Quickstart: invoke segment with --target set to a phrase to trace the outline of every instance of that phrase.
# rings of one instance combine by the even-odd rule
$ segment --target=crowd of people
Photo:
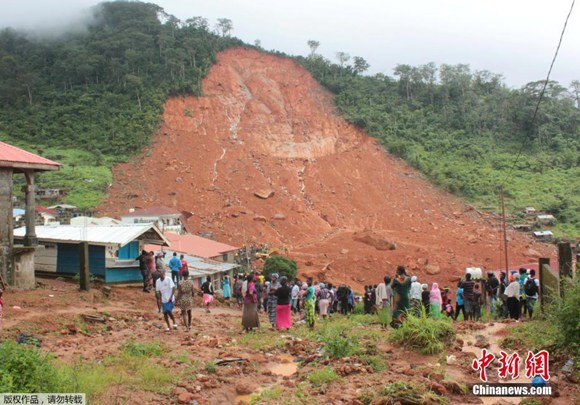
[[[475,280],[470,272],[457,283],[454,308],[451,288],[447,286],[440,288],[437,282],[433,282],[430,289],[427,283],[421,284],[416,276],[408,276],[406,270],[403,266],[399,266],[393,278],[386,276],[381,284],[365,287],[364,302],[364,313],[373,313],[380,309],[388,308],[392,311],[393,317],[392,325],[396,327],[402,323],[406,315],[410,313],[418,317],[423,313],[436,319],[446,316],[456,321],[461,314],[464,320],[480,320],[483,308],[487,306],[488,312],[493,316],[513,319],[518,321],[522,315],[528,314],[529,318],[533,316],[534,308],[539,296],[540,281],[535,277],[535,270],[522,268],[517,271],[511,272],[508,277],[505,272],[501,272],[499,281],[494,272],[489,272],[486,279]],[[500,313],[496,314],[499,309]]]
[[[254,243],[249,245],[243,244],[241,248],[237,250],[234,255],[234,259],[237,264],[249,264],[255,260],[259,254],[269,254],[270,250],[268,243],[253,244]]]
[[[447,317],[457,321],[461,314],[463,320],[480,320],[483,308],[487,307],[490,314],[499,317],[508,317],[518,321],[523,314],[532,317],[539,294],[539,283],[534,270],[523,269],[509,273],[501,272],[499,280],[493,272],[489,272],[486,279],[474,279],[470,272],[458,282],[455,292],[448,285],[441,288],[436,281],[430,285],[420,282],[417,276],[409,276],[404,266],[398,266],[393,276],[386,276],[380,284],[365,286],[363,296],[357,296],[351,287],[344,284],[336,285],[324,282],[315,282],[311,277],[304,281],[290,280],[275,273],[267,277],[256,272],[236,275],[232,281],[226,276],[221,283],[221,294],[225,301],[234,300],[242,311],[242,326],[247,332],[260,327],[260,312],[267,314],[270,327],[280,330],[288,330],[294,322],[304,323],[313,329],[318,314],[323,319],[337,313],[348,314],[354,310],[357,301],[362,301],[364,314],[373,314],[380,310],[389,310],[392,318],[391,327],[399,327],[408,315],[420,316],[424,314],[435,319]],[[173,313],[174,305],[180,306],[184,326],[187,331],[191,329],[191,312],[196,291],[189,275],[185,258],[174,253],[168,264],[172,277],[166,277],[163,251],[156,254],[143,251],[138,258],[143,276],[143,291],[148,292],[154,287],[158,311],[164,315],[168,331],[177,327]],[[202,304],[208,313],[215,294],[209,275],[201,286]]]

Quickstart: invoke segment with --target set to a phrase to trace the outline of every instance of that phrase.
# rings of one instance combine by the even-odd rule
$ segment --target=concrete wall
[[[43,245],[39,245],[36,250],[35,257],[35,270],[42,272],[48,272],[55,273],[57,264],[57,244],[50,244]]]
[[[13,229],[12,204],[13,174],[11,169],[0,169],[0,273],[7,284],[13,284],[12,263],[12,257],[13,239],[12,235]]]
[[[13,286],[19,289],[33,289],[35,285],[34,260],[35,248],[27,248],[27,249],[19,251],[14,254],[14,279]]]

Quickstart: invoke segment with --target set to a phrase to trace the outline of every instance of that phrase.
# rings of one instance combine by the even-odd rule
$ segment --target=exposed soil
[[[419,385],[448,398],[451,403],[482,403],[482,399],[461,393],[461,387],[478,382],[476,372],[469,366],[480,350],[472,346],[475,335],[484,335],[491,345],[489,350],[498,354],[497,339],[510,325],[505,323],[483,324],[457,323],[462,331],[453,347],[449,347],[445,355],[424,356],[387,343],[388,330],[381,330],[381,337],[374,342],[375,351],[386,361],[386,369],[377,372],[357,358],[327,359],[320,354],[320,341],[296,338],[295,329],[272,335],[283,340],[281,345],[265,350],[242,344],[241,313],[239,309],[222,305],[212,309],[212,314],[206,314],[198,305],[194,310],[193,330],[188,333],[180,329],[165,334],[162,318],[157,314],[152,296],[132,287],[114,286],[108,294],[100,287],[87,292],[79,292],[75,284],[57,280],[42,280],[43,287],[35,290],[15,293],[8,291],[4,297],[6,302],[4,328],[0,335],[0,340],[14,339],[18,331],[27,331],[42,339],[42,349],[52,352],[67,363],[102,361],[109,356],[118,357],[123,344],[131,340],[138,342],[162,342],[163,354],[149,359],[177,377],[168,390],[160,392],[153,387],[114,385],[92,403],[107,404],[158,404],[189,403],[195,399],[200,404],[230,404],[247,403],[252,395],[276,386],[281,391],[281,399],[265,403],[308,403],[361,404],[358,398],[365,393],[376,393],[389,382],[402,381]],[[579,403],[579,387],[559,373],[560,366],[551,366],[551,383],[560,397],[543,399],[544,403],[563,404]],[[340,379],[319,387],[307,383],[309,373],[325,367],[335,370]],[[204,364],[224,358],[226,363],[217,366],[214,373],[207,372]],[[105,318],[105,323],[83,321],[82,315],[97,315]],[[484,403],[502,403],[500,398],[485,399]],[[267,324],[265,316],[261,314],[263,325]],[[254,335],[258,338],[265,332],[261,331]],[[319,322],[317,329],[325,327]]]
[[[331,94],[315,81],[307,71],[293,61],[247,49],[237,48],[223,51],[203,83],[203,97],[174,97],[166,101],[161,127],[146,153],[114,168],[114,181],[108,197],[99,210],[104,214],[121,216],[128,208],[162,204],[193,212],[189,224],[195,232],[212,231],[218,240],[234,244],[261,242],[287,247],[291,257],[299,262],[300,272],[322,279],[341,281],[345,279],[356,288],[381,280],[386,273],[392,274],[396,265],[404,264],[423,281],[452,282],[468,265],[492,269],[500,267],[500,238],[497,216],[481,213],[457,198],[436,188],[406,163],[386,152],[375,140],[341,118],[335,110]],[[539,256],[553,257],[554,247],[536,242],[525,234],[509,232],[511,263],[518,264],[534,262]]]

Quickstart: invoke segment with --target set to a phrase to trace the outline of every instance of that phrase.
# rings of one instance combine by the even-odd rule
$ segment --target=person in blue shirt
[[[454,319],[457,320],[460,310],[463,314],[463,318],[465,321],[466,317],[465,314],[464,303],[463,290],[461,280],[458,284],[458,287],[456,295],[456,306],[455,315]]]
[[[172,257],[169,262],[169,267],[171,271],[172,279],[176,286],[179,282],[180,277],[179,275],[179,271],[181,267],[181,260],[177,257],[177,253],[174,252]]]

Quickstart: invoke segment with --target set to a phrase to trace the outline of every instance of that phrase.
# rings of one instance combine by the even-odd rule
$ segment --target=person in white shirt
[[[386,276],[383,283],[381,283],[377,286],[376,293],[376,299],[375,303],[378,310],[385,308],[390,308],[391,306],[392,289],[390,285],[391,281],[390,277]]]
[[[298,304],[300,288],[297,282],[295,282],[293,288],[292,286],[291,294],[291,298],[292,312],[297,313],[299,309]]]
[[[412,275],[411,282],[412,280],[409,297],[410,295],[411,306],[413,313],[417,317],[421,315],[422,293],[422,288],[421,284],[417,281],[417,277]]]
[[[520,312],[520,306],[519,299],[520,293],[519,274],[515,273],[509,277],[510,283],[506,288],[504,293],[507,297],[507,304],[510,318],[515,319],[517,321],[519,320]]]
[[[167,326],[166,332],[171,332],[171,326],[169,320],[170,318],[173,323],[173,329],[177,329],[177,325],[174,317],[172,312],[174,307],[175,297],[175,285],[171,278],[167,278],[164,271],[160,272],[160,278],[156,282],[155,288],[156,292],[158,292],[157,296],[161,303],[162,310]]]

